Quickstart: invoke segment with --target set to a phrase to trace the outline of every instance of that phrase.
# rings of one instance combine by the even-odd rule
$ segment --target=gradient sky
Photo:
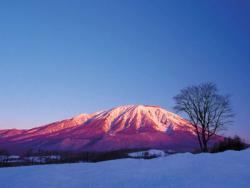
[[[159,105],[172,111],[173,103],[173,97],[184,87],[202,82],[212,81],[217,84],[222,94],[230,94],[234,110],[236,114],[234,125],[229,128],[227,134],[239,134],[250,141],[250,13],[250,3],[246,0],[219,0],[202,1],[130,0],[97,1],[71,0],[45,0],[41,1],[17,0],[0,0],[0,7],[0,123],[0,129],[7,128],[29,128],[70,117],[82,113],[89,113],[125,104],[148,104]]]

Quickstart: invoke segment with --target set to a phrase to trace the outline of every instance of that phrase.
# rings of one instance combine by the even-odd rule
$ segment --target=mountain
[[[128,105],[90,114],[82,114],[73,118],[57,122],[48,125],[26,130],[8,129],[10,130],[0,130],[0,148],[5,149],[13,153],[20,153],[30,149],[37,150],[62,151],[74,151],[78,152],[85,151],[109,151],[125,149],[144,149],[149,148],[169,150],[173,150],[178,152],[191,151],[198,148],[196,137],[193,127],[188,121],[173,113],[167,111],[157,106],[137,105]]]

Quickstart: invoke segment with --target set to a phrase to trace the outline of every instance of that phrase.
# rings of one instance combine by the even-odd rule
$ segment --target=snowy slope
[[[183,188],[212,188],[237,188],[235,187],[246,188],[250,186],[250,150],[246,150],[240,152],[232,151],[216,154],[201,154],[195,155],[187,153],[185,154],[178,154],[151,160],[144,160],[126,159],[96,163],[82,163],[74,164],[52,165],[26,167],[4,168],[0,169],[0,188],[7,188],[54,188],[113,188],[117,187],[122,188]]]
[[[82,114],[73,118],[60,121],[43,126],[27,130],[18,130],[14,129],[10,130],[0,130],[0,148],[6,149],[13,153],[20,154],[30,149],[37,150],[49,150],[56,151],[60,150],[67,151],[107,151],[125,149],[158,149],[180,151],[192,151],[198,147],[197,140],[192,126],[189,122],[177,115],[157,106],[139,105],[126,105],[90,114]]]

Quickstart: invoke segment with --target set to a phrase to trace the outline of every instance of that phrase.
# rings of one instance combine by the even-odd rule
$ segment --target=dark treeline
[[[2,167],[23,166],[28,165],[51,164],[71,163],[86,162],[99,162],[103,161],[119,159],[126,158],[131,158],[128,154],[132,152],[142,151],[143,150],[148,150],[146,149],[125,149],[127,150],[123,150],[104,152],[82,152],[80,153],[64,151],[47,151],[37,150],[39,151],[29,150],[27,151],[20,156],[20,159],[23,161],[17,162],[8,162],[8,160],[2,161],[1,160],[0,167]],[[32,159],[34,158],[38,158],[39,160],[39,156],[42,159],[46,157],[46,161],[36,161]],[[142,158],[146,159],[150,159],[155,157],[153,156],[148,156],[146,155]],[[7,152],[3,150],[2,155],[7,155],[8,153]],[[53,157],[51,156],[61,156],[58,158],[50,158],[48,157]]]
[[[249,147],[249,145],[245,142],[238,136],[234,136],[233,138],[229,137],[225,137],[224,140],[216,144],[215,144],[213,148],[211,148],[211,153],[223,152],[224,151],[229,150],[233,150],[238,151],[243,150]]]

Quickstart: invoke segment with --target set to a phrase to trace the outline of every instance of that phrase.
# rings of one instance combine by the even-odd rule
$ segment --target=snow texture
[[[250,184],[250,150],[246,150],[240,152],[232,151],[216,154],[200,154],[194,155],[189,153],[181,154],[177,154],[151,160],[146,160],[126,159],[102,162],[98,163],[81,163],[73,164],[51,165],[24,167],[6,168],[0,169],[0,187],[3,188],[75,188],[113,188],[117,187],[122,188],[185,188],[212,188],[234,188],[238,187],[247,188]]]
[[[136,152],[129,153],[128,156],[136,158],[151,157],[163,157],[167,155],[163,150],[149,149],[151,150],[148,150]]]

